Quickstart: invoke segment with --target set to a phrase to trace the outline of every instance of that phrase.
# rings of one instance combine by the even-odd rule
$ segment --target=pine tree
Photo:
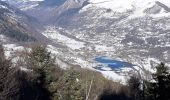
[[[44,91],[44,93],[45,97],[48,97],[48,99],[46,98],[46,100],[48,100],[49,99],[52,94],[53,96],[53,93],[50,93],[50,86],[53,81],[54,81],[52,75],[52,70],[54,66],[54,62],[55,58],[52,58],[51,53],[47,51],[46,47],[42,46],[39,46],[32,48],[32,50],[30,54],[29,55],[27,60],[28,60],[27,64],[29,69],[32,70],[30,74],[31,74],[31,76],[30,80],[36,85],[43,91]]]
[[[69,71],[65,73],[63,80],[62,79],[63,88],[62,93],[63,91],[62,96],[62,100],[83,100],[82,93],[81,95],[82,89],[81,84],[80,75],[79,73],[73,70],[69,70]]]
[[[155,82],[148,83],[146,95],[147,95],[147,100],[170,100],[170,94],[169,96],[170,90],[170,73],[168,72],[168,68],[166,67],[164,63],[162,63],[156,67],[156,72],[157,73],[153,74],[153,78]]]
[[[141,81],[138,77],[132,76],[131,77],[128,81],[129,88],[131,96],[132,99],[135,100],[142,100],[142,97],[143,93],[142,95],[141,84],[142,86]]]
[[[42,46],[38,46],[34,48],[32,48],[32,51],[29,56],[28,63],[29,68],[34,72],[32,73],[36,76],[34,76],[38,82],[45,85],[45,84],[49,84],[50,83],[52,79],[50,78],[52,78],[51,75],[51,71],[54,66],[55,58],[52,58],[52,57],[51,53],[47,51],[46,47]],[[43,83],[44,82],[46,83]]]
[[[0,94],[2,94],[5,90],[4,91],[5,87],[5,83],[7,79],[8,74],[10,70],[11,69],[9,69],[11,65],[10,66],[10,61],[5,58],[4,51],[2,45],[0,45]]]

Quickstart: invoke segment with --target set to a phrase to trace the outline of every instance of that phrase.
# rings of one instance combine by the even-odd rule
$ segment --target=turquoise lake
[[[130,67],[130,68],[134,66],[134,65],[128,62],[121,61],[106,57],[107,56],[99,56],[94,59],[97,63],[98,63],[104,66],[106,66],[112,69],[119,69],[125,67]]]

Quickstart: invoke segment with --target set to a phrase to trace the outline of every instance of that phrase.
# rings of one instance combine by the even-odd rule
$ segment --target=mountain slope
[[[35,38],[31,36],[33,31],[35,32],[37,30],[34,30],[33,25],[34,25],[33,22],[34,21],[36,20],[26,15],[20,11],[5,3],[0,1],[0,13],[1,11],[0,16],[0,34],[4,35],[12,39],[19,41],[35,41]]]
[[[44,23],[46,24],[50,24],[48,23],[52,24],[57,21],[60,16],[65,15],[71,16],[75,14],[82,7],[83,3],[84,0],[79,0],[81,1],[77,0],[46,0],[41,2],[40,1],[39,5],[31,9],[25,10],[25,11],[27,14],[32,16],[38,19],[39,19],[39,21]]]

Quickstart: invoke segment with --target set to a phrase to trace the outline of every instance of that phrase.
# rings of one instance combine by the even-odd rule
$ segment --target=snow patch
[[[113,71],[101,71],[101,72],[104,76],[105,77],[108,79],[112,80],[116,82],[121,82],[119,83],[126,84],[127,82],[127,80],[126,80],[128,76],[122,76],[118,74]]]
[[[51,45],[47,45],[47,50],[53,54],[58,54],[59,52],[58,53],[57,48]]]
[[[114,51],[115,49],[113,47],[109,47],[104,45],[95,45],[95,49],[97,52],[110,51]]]
[[[8,58],[10,58],[12,54],[16,52],[17,51],[23,51],[24,49],[24,47],[22,46],[18,46],[15,44],[6,44],[4,45],[3,45],[5,53],[5,56]]]
[[[1,34],[0,35],[0,42],[7,42],[7,37]]]

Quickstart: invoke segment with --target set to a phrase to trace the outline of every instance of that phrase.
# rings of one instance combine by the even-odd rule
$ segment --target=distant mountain
[[[64,3],[66,0],[45,0],[39,3],[41,6],[58,6]]]
[[[40,1],[40,5],[49,6],[59,6],[63,4],[67,1],[70,1],[68,0],[45,0],[41,2]],[[72,1],[77,3],[81,3],[87,0],[72,0]]]
[[[44,0],[46,1],[39,2],[38,6],[31,8],[33,9],[28,9],[24,11],[27,13],[27,14],[32,16],[38,19],[40,19],[38,20],[44,23],[47,24],[51,23],[49,24],[56,22],[60,16],[65,15],[71,16],[75,14],[78,10],[82,8],[84,1],[85,0]]]
[[[39,1],[40,2],[44,0],[1,0],[9,4],[14,6],[15,7],[19,8],[21,10],[25,10],[30,9],[39,5]]]
[[[12,5],[25,12],[29,15],[34,17],[38,19],[42,22],[46,24],[55,22],[59,19],[58,18],[64,15],[72,16],[73,15],[79,10],[87,3],[84,2],[88,0],[3,0],[6,2],[11,5]]]

